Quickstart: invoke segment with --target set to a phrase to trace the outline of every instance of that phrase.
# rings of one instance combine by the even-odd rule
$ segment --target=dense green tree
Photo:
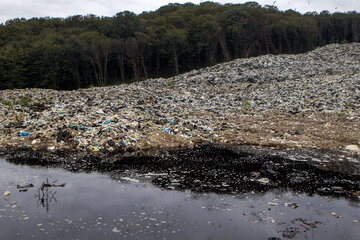
[[[144,28],[143,27],[140,20],[137,15],[131,12],[127,11],[123,12],[117,13],[113,20],[108,24],[106,25],[105,30],[105,35],[112,38],[128,38],[135,37],[135,33],[142,30]]]
[[[273,6],[268,5],[262,6],[255,2],[249,2],[242,4],[222,4],[210,2],[204,2],[198,5],[192,3],[178,4],[169,4],[154,11],[137,14],[128,11],[120,12],[112,17],[100,17],[93,15],[77,15],[64,18],[52,18],[12,19],[0,25],[0,89],[32,87],[63,89],[73,89],[95,85],[99,86],[123,82],[135,81],[149,77],[170,76],[193,69],[240,57],[256,56],[261,54],[300,53],[331,43],[360,42],[360,16],[359,12],[337,13],[332,14],[327,11],[302,14],[292,10],[282,11]]]
[[[25,61],[27,53],[24,49],[11,46],[7,46],[0,49],[0,89],[13,88],[22,88],[26,86],[26,74],[25,76],[26,70]]]

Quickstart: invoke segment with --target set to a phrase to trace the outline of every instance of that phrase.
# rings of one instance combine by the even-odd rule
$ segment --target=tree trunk
[[[160,65],[160,58],[158,53],[156,53],[156,77],[159,77]]]
[[[95,63],[92,57],[90,59],[94,70],[97,84],[100,84],[100,82],[96,67]]]
[[[143,69],[144,75],[147,80],[148,76],[148,75],[146,67],[144,60],[143,54],[141,57],[141,64]]]
[[[108,84],[108,75],[107,70],[108,60],[109,50],[105,50],[105,51],[104,55],[105,54],[104,58],[105,56],[104,63],[104,68],[103,73],[104,71],[104,77],[103,75],[104,80],[103,84],[106,85]]]
[[[178,59],[177,52],[175,47],[173,47],[174,57],[175,72],[177,76],[179,74]]]
[[[134,79],[137,80],[141,79],[140,78],[139,69],[139,52],[137,40],[134,38],[130,38],[126,40],[125,46],[128,59],[132,67],[134,75]]]
[[[118,56],[118,61],[121,77],[121,81],[124,82],[125,80],[124,64],[124,57],[125,56],[122,55]]]
[[[229,52],[227,48],[226,41],[224,33],[223,33],[219,36],[218,40],[220,44],[221,50],[222,48],[222,53],[225,61],[230,61],[230,56]]]

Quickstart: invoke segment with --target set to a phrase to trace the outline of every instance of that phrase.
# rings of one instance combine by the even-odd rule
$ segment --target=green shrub
[[[241,104],[245,107],[250,107],[251,105],[249,101],[247,100],[245,101]]]
[[[19,104],[23,106],[27,106],[31,101],[32,100],[30,96],[28,95],[25,96],[20,99]]]
[[[7,100],[0,99],[0,103],[8,107],[8,108],[12,108],[12,104],[13,105],[11,101]]]
[[[22,113],[18,113],[20,114],[16,114],[15,118],[16,122],[20,125],[23,124],[24,120],[24,114]]]

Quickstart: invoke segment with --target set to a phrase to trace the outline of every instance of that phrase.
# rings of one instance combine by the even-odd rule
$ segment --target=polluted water
[[[153,184],[151,179],[165,177],[165,172],[144,172],[140,173],[135,170],[129,170],[105,173],[93,172],[73,172],[56,167],[32,166],[15,164],[0,158],[0,187],[1,191],[0,208],[0,239],[7,239],[360,239],[360,204],[358,200],[342,197],[311,195],[286,189],[276,188],[265,191],[256,191],[236,192],[223,194],[211,192],[198,192],[187,189],[179,189],[163,188]],[[269,180],[258,178],[265,183]]]

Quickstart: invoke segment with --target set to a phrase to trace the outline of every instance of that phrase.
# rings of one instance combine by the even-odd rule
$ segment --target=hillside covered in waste
[[[210,143],[224,145],[249,145],[280,149],[310,149],[338,151],[350,154],[359,159],[360,133],[360,43],[340,45],[336,44],[326,46],[304,54],[294,55],[266,55],[254,58],[240,59],[193,71],[167,79],[160,78],[129,84],[65,91],[38,89],[4,90],[0,91],[0,145],[2,150],[19,148],[47,151],[66,150],[97,153],[108,152],[128,153],[186,148]]]

